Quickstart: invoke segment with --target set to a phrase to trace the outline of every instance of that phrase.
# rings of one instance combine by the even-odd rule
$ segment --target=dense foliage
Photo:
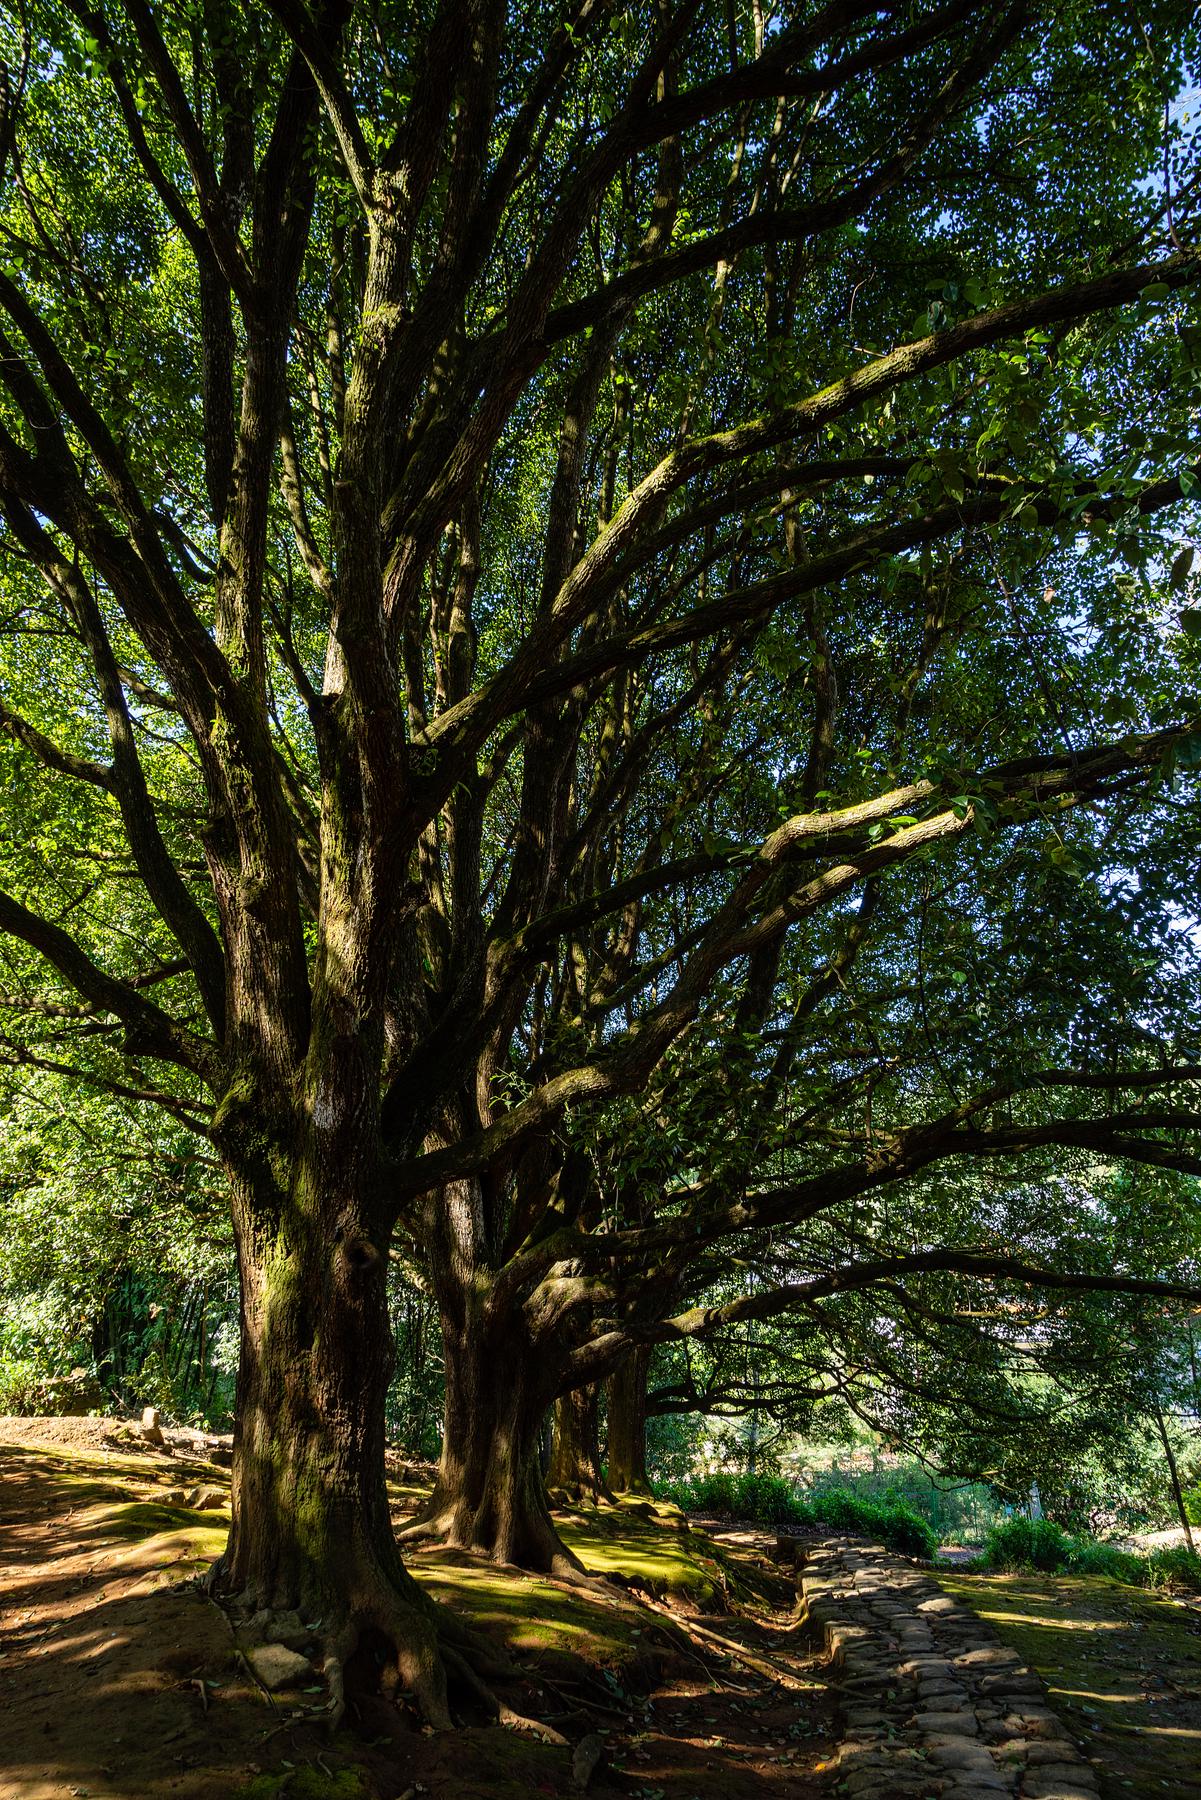
[[[1179,1401],[1171,1351],[1198,1296],[1199,767],[1197,130],[1179,101],[1199,62],[1197,9],[1185,0],[906,0],[884,5],[521,5],[465,0],[208,5],[36,0],[8,22],[0,111],[0,741],[3,1060],[13,1079],[5,1178],[14,1218],[67,1170],[72,1098],[46,1140],[23,1147],[25,1109],[49,1081],[112,1110],[91,1141],[117,1145],[140,1108],[167,1122],[139,1176],[87,1175],[79,1214],[107,1219],[88,1291],[126,1313],[129,1365],[95,1347],[111,1387],[201,1409],[224,1399],[208,1323],[228,1293],[207,1209],[216,1171],[228,1201],[240,1290],[234,1528],[217,1586],[327,1620],[333,1683],[364,1619],[387,1634],[431,1719],[447,1720],[443,1661],[389,1527],[382,1461],[395,1315],[409,1362],[392,1421],[427,1446],[442,1388],[442,1476],[423,1529],[511,1561],[572,1572],[547,1511],[537,1460],[548,1408],[608,1381],[611,1429],[632,1357],[722,1335],[742,1374],[714,1365],[714,1404],[757,1407],[792,1419],[831,1399],[887,1437],[1014,1488],[1058,1432],[1073,1455]],[[149,1299],[158,1232],[187,1249]]]
[[[1068,1533],[1051,1520],[1013,1517],[990,1532],[985,1551],[985,1565],[996,1570],[1034,1569],[1045,1572],[1105,1576],[1115,1580],[1155,1587],[1201,1588],[1201,1557],[1183,1547],[1158,1549],[1145,1556]]]

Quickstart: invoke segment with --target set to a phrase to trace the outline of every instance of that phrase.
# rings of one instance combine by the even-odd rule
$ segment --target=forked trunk
[[[434,1494],[426,1514],[401,1537],[435,1537],[449,1544],[482,1552],[496,1562],[566,1577],[579,1573],[583,1567],[559,1536],[551,1516],[539,1458],[541,1427],[550,1399],[545,1368],[539,1370],[530,1349],[513,1326],[506,1332],[494,1330],[481,1340],[470,1334],[444,1332],[446,1387],[443,1447]]]
[[[430,1538],[484,1553],[496,1562],[566,1577],[583,1572],[580,1563],[559,1537],[550,1514],[540,1456],[542,1425],[561,1381],[560,1366],[549,1343],[534,1341],[519,1297],[506,1306],[499,1301],[496,1280],[481,1254],[487,1239],[480,1190],[472,1182],[448,1186],[430,1213],[427,1249],[432,1282],[439,1306],[444,1349],[445,1399],[443,1446],[435,1490],[425,1513],[401,1533],[402,1541]]]
[[[633,1351],[611,1376],[608,1385],[608,1442],[607,1479],[613,1493],[629,1492],[649,1494],[651,1490],[646,1468],[646,1384],[651,1351],[644,1347]]]
[[[324,1231],[292,1212],[286,1225],[265,1222],[266,1209],[236,1208],[242,1319],[232,1486],[232,1526],[226,1550],[213,1571],[213,1588],[237,1609],[298,1612],[321,1639],[334,1713],[342,1713],[346,1664],[367,1635],[377,1633],[394,1647],[401,1684],[415,1693],[432,1724],[449,1724],[442,1638],[447,1622],[405,1569],[391,1525],[384,1475],[384,1400],[393,1363],[385,1299],[386,1257],[364,1235]]]
[[[554,1430],[547,1484],[552,1491],[562,1491],[576,1501],[590,1494],[594,1500],[607,1491],[600,1463],[597,1389],[593,1384],[559,1395],[554,1404]]]

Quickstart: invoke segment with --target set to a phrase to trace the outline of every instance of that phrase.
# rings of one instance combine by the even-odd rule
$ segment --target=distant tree
[[[535,1465],[540,1422],[555,1396],[608,1373],[636,1342],[713,1324],[636,1299],[742,1232],[779,1230],[950,1159],[1050,1147],[1195,1171],[1192,1114],[1176,1099],[1142,1100],[1193,1065],[1165,1022],[1149,1051],[1120,1030],[1081,1051],[1028,990],[1029,1044],[1061,1053],[952,1096],[920,1079],[867,1093],[864,1142],[786,1117],[764,1183],[742,1155],[692,1179],[642,1184],[614,1235],[587,1128],[672,1066],[697,1085],[721,1063],[736,1097],[774,1031],[836,1091],[857,1066],[806,1034],[815,1005],[838,996],[870,917],[898,938],[897,979],[929,978],[927,882],[967,892],[972,931],[997,918],[1007,851],[1073,863],[1076,837],[1133,845],[1162,826],[1165,776],[1197,761],[1195,611],[1176,617],[1194,467],[1195,168],[1172,101],[1198,50],[1193,6],[964,1],[764,7],[438,4],[187,6],[35,0],[9,29],[2,118],[0,441],[8,805],[0,925],[9,945],[10,1056],[162,1107],[213,1145],[228,1181],[243,1300],[232,1531],[216,1580],[226,1595],[323,1619],[333,1700],[363,1629],[384,1634],[432,1722],[472,1646],[412,1583],[392,1538],[383,1470],[388,1248],[398,1232],[421,1258],[441,1315],[448,1402],[436,1528],[499,1556],[567,1570]],[[1111,1274],[1041,1266],[1026,1247],[857,1243],[850,1273],[797,1275],[793,1302],[903,1274],[1188,1287],[1120,1244]],[[1014,997],[980,987],[979,1039],[1000,1045]],[[726,1303],[729,1320],[768,1307],[759,1292]]]

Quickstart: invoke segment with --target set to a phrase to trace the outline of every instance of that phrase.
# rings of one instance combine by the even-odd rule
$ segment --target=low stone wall
[[[998,1800],[1097,1800],[1097,1780],[1047,1701],[1042,1681],[978,1617],[951,1599],[920,1569],[876,1547],[833,1538],[806,1552],[799,1576],[802,1611],[824,1640],[837,1680],[846,1734],[838,1755],[836,1786],[852,1800],[914,1796],[916,1800]]]

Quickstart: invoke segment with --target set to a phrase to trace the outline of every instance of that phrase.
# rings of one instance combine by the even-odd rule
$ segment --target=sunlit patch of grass
[[[426,1591],[480,1625],[492,1629],[515,1651],[561,1651],[577,1656],[598,1667],[619,1669],[643,1655],[642,1637],[647,1621],[632,1606],[616,1603],[585,1588],[572,1589],[453,1553],[430,1551],[411,1560],[412,1571]]]
[[[1201,1619],[1185,1608],[1118,1581],[1096,1576],[950,1573],[940,1570],[936,1578],[951,1595],[975,1609],[1046,1681],[1049,1699],[1071,1733],[1104,1772],[1109,1793],[1145,1800],[1196,1791],[1196,1772],[1201,1766]]]

